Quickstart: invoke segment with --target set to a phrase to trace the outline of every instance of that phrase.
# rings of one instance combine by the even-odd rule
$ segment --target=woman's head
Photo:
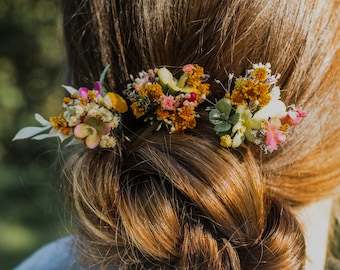
[[[322,1],[201,1],[85,1],[65,0],[63,4],[65,40],[71,73],[71,79],[76,86],[92,85],[106,65],[111,64],[106,83],[108,89],[120,93],[124,90],[130,74],[137,74],[139,70],[163,66],[181,66],[187,63],[199,63],[213,78],[224,80],[229,72],[234,72],[236,76],[242,75],[251,62],[270,62],[274,71],[282,74],[280,81],[283,101],[305,107],[309,115],[300,126],[295,128],[284,148],[272,155],[264,155],[246,145],[238,151],[220,148],[212,127],[207,121],[207,115],[203,112],[195,130],[190,133],[170,135],[163,131],[155,132],[156,127],[148,127],[128,117],[124,118],[124,124],[137,135],[124,145],[121,152],[102,150],[87,151],[71,158],[68,173],[75,208],[81,224],[81,231],[85,235],[93,256],[104,257],[107,262],[117,261],[133,267],[141,263],[144,267],[169,268],[174,267],[225,269],[251,268],[274,269],[301,268],[304,263],[304,243],[301,230],[290,207],[328,196],[339,186],[339,170],[335,161],[340,156],[339,137],[340,121],[336,107],[339,100],[338,54],[339,26],[336,1],[329,1],[326,6]],[[220,87],[211,80],[212,99],[221,97]]]

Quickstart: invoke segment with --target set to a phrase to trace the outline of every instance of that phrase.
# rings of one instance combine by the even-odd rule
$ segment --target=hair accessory
[[[218,82],[226,91],[225,97],[218,101],[213,108],[210,108],[209,119],[212,124],[215,125],[215,130],[220,139],[220,145],[224,147],[230,147],[237,148],[242,142],[247,141],[259,145],[260,149],[265,153],[270,153],[278,149],[278,145],[286,141],[288,130],[291,126],[296,126],[303,118],[307,116],[306,112],[295,108],[295,105],[286,106],[280,99],[280,87],[276,85],[281,74],[271,75],[271,64],[258,64],[254,64],[252,69],[247,70],[245,77],[234,78],[233,74],[229,74],[228,85],[226,89],[219,80]],[[231,91],[231,87],[234,79],[234,87]]]
[[[280,87],[276,85],[280,75],[271,75],[271,64],[253,64],[253,68],[247,71],[244,77],[235,78],[233,74],[229,74],[227,89],[220,81],[214,80],[223,87],[226,93],[224,97],[216,102],[212,107],[208,107],[209,113],[209,119],[219,137],[221,146],[236,148],[246,141],[259,145],[260,149],[266,153],[270,153],[278,149],[278,145],[286,141],[289,128],[298,124],[308,114],[292,105],[287,107],[280,99]],[[53,137],[58,137],[63,141],[68,138],[72,137],[68,145],[76,142],[83,141],[86,147],[92,149],[97,147],[106,148],[112,148],[116,146],[118,137],[122,132],[121,114],[127,112],[128,106],[125,99],[116,93],[106,91],[102,84],[106,73],[109,67],[106,67],[92,90],[82,87],[78,90],[70,86],[62,86],[71,94],[63,99],[63,112],[57,116],[51,117],[49,122],[37,113],[35,117],[42,127],[26,127],[20,130],[12,140],[31,138],[38,140]],[[177,79],[166,67],[140,72],[137,78],[131,77],[133,83],[128,84],[123,93],[131,103],[130,108],[136,118],[143,118],[152,125],[156,120],[160,123],[157,128],[158,131],[163,125],[167,127],[170,133],[179,132],[196,127],[196,118],[200,116],[195,110],[198,105],[206,100],[206,96],[210,93],[210,84],[206,83],[209,77],[199,65],[187,64],[182,68],[183,74]]]
[[[200,116],[195,112],[195,108],[206,99],[206,95],[209,94],[209,84],[204,83],[207,79],[208,75],[204,74],[203,68],[197,65],[189,64],[183,67],[183,73],[178,81],[169,70],[165,67],[158,69],[151,69],[146,72],[140,72],[139,77],[135,78],[131,77],[134,83],[129,84],[127,89],[123,92],[131,102],[131,108],[135,117],[139,118],[143,116],[145,121],[153,124],[155,120],[161,121],[157,129],[158,131],[164,123],[171,133],[182,131],[189,129],[193,129],[196,125],[196,117]]]
[[[73,144],[80,140],[83,141],[86,146],[91,149],[95,148],[99,146],[103,148],[114,148],[117,142],[116,134],[121,133],[121,114],[127,111],[128,107],[124,98],[117,94],[112,92],[107,92],[102,83],[109,66],[103,72],[99,81],[96,81],[92,90],[82,87],[78,90],[70,86],[63,86],[71,96],[64,98],[62,106],[64,111],[58,116],[50,117],[50,121],[45,120],[41,115],[35,113],[35,119],[43,126],[39,127],[26,127],[20,130],[12,140],[16,140],[30,138],[37,140],[54,137],[58,137],[63,141],[68,138],[74,136],[68,145]],[[41,133],[48,131],[47,135]]]

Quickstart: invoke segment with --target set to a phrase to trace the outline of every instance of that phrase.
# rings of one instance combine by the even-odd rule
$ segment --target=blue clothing
[[[74,244],[74,236],[68,236],[55,241],[48,244],[39,249],[14,269],[15,270],[76,270],[95,269],[80,265],[77,260],[77,252],[76,247]]]

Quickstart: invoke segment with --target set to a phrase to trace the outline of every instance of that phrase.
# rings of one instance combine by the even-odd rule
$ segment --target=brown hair
[[[191,133],[169,135],[164,132],[154,132],[155,127],[141,125],[127,116],[123,123],[138,135],[118,151],[101,149],[82,152],[71,157],[66,171],[85,249],[93,261],[128,269],[158,268],[165,269],[302,269],[306,258],[303,234],[291,208],[335,194],[339,191],[340,171],[337,160],[340,156],[339,85],[339,26],[337,1],[329,1],[326,6],[322,0],[300,1],[247,1],[243,0],[179,1],[158,0],[109,1],[101,0],[93,1],[63,0],[65,39],[72,81],[75,86],[91,86],[106,66],[112,64],[106,82],[108,89],[120,93],[132,73],[162,65],[179,66],[188,63],[197,63],[206,68],[212,78],[224,79],[228,71],[240,76],[251,62],[270,62],[275,72],[282,73],[280,84],[284,90],[282,99],[288,104],[293,103],[306,109],[309,115],[293,132],[283,149],[274,154],[264,155],[246,145],[237,151],[218,147],[218,139],[203,112],[195,130]],[[220,94],[217,85],[212,84],[212,99]]]

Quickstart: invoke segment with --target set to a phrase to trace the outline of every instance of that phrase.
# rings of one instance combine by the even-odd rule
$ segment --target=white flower
[[[68,106],[63,115],[69,126],[71,127],[75,126],[80,123],[80,119],[84,112],[84,108],[82,106],[78,105],[74,106]]]
[[[265,106],[253,115],[253,120],[258,121],[267,120],[270,118],[277,117],[279,118],[286,115],[286,105],[280,100],[276,99],[272,99],[269,103],[269,104]]]
[[[116,115],[113,115],[112,120],[108,123],[111,128],[114,129],[118,127],[119,127],[120,121],[120,117]]]
[[[112,102],[109,96],[107,94],[103,99],[102,97],[102,102],[103,106],[104,106],[108,109],[112,109]]]
[[[103,148],[114,148],[117,144],[117,139],[114,137],[108,134],[109,135],[105,135],[101,136],[100,143],[100,147]]]

